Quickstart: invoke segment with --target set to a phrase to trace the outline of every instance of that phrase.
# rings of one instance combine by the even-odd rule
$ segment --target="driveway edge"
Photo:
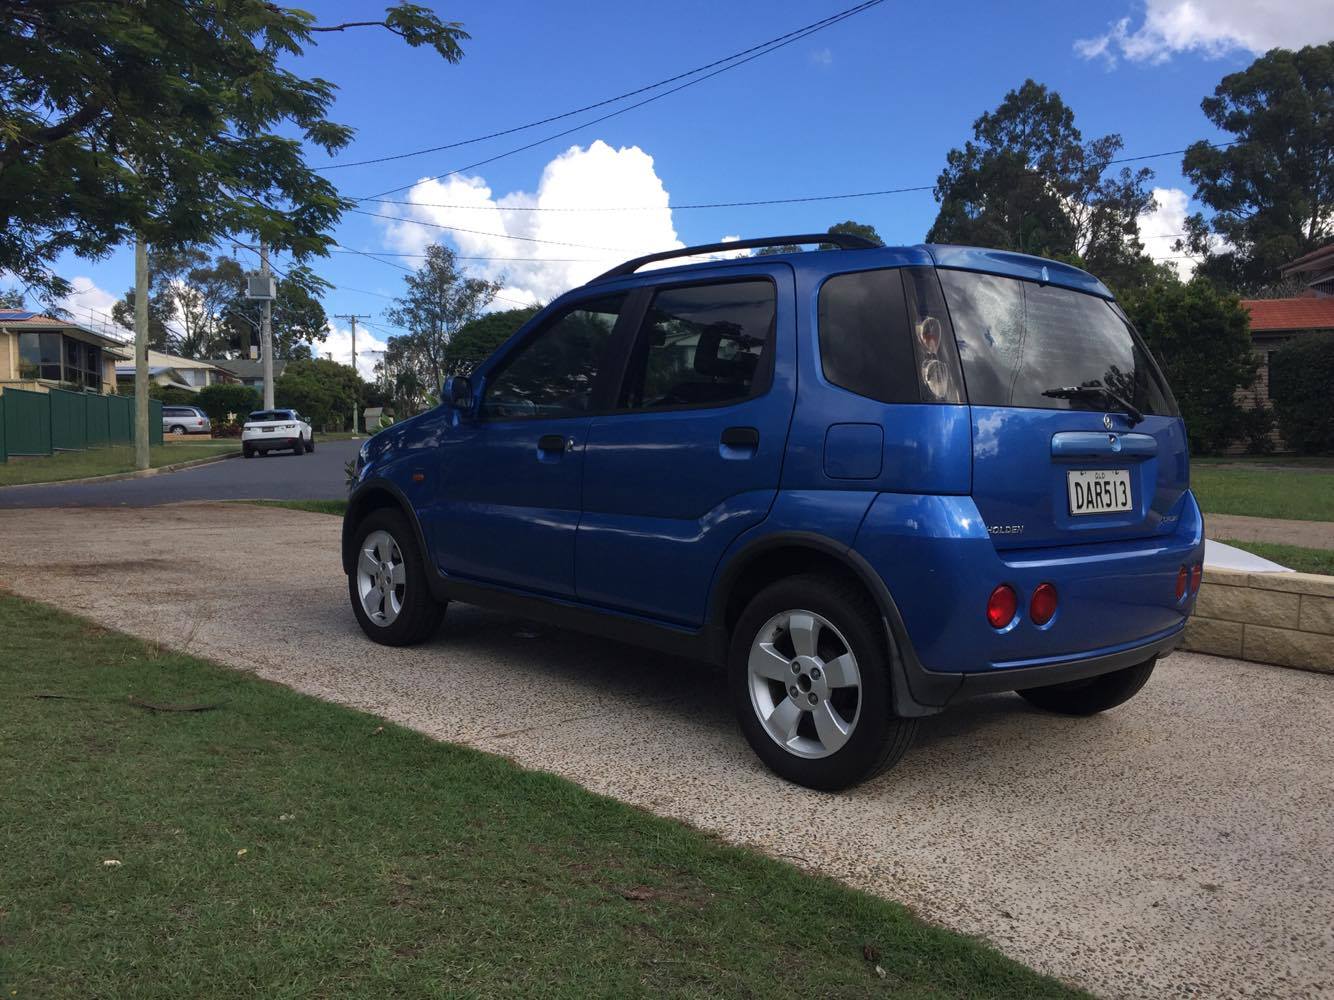
[[[18,484],[0,486],[0,492],[42,486],[56,486],[95,483],[144,478],[194,467],[212,464],[231,459],[240,457],[240,450],[233,453],[185,461],[148,469],[89,477]]]

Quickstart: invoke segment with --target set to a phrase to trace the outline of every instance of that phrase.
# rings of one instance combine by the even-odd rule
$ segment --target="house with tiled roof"
[[[19,310],[0,310],[0,391],[7,387],[46,392],[52,387],[113,394],[116,390],[116,363],[133,357],[131,348],[122,342],[72,322],[35,312]]]
[[[154,384],[173,387],[196,393],[206,386],[219,383],[232,383],[238,381],[233,375],[213,361],[187,358],[149,349],[148,354],[149,380]],[[122,385],[133,386],[135,367],[132,357],[116,366],[117,377]]]
[[[1312,294],[1291,298],[1241,300],[1249,314],[1253,346],[1259,361],[1256,381],[1253,387],[1239,396],[1243,405],[1250,407],[1270,404],[1270,360],[1273,352],[1292,339],[1317,333],[1334,332],[1334,294],[1320,294],[1313,286]],[[1285,446],[1275,429],[1271,436],[1276,448],[1283,450]],[[1329,278],[1334,283],[1334,252],[1328,260],[1331,267]]]

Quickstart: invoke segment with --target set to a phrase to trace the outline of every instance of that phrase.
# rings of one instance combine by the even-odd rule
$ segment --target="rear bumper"
[[[1182,498],[1173,532],[1133,541],[1042,549],[997,551],[969,497],[909,497],[881,493],[865,518],[854,548],[885,587],[882,608],[900,654],[896,680],[897,705],[908,714],[929,714],[967,693],[1016,690],[1065,682],[1116,670],[1163,654],[1178,642],[1195,598],[1175,599],[1175,579],[1180,568],[1203,560],[1203,526],[1198,507],[1188,493]],[[996,631],[984,620],[986,596],[999,583],[1011,584],[1020,596],[1020,612],[1012,626]],[[1047,581],[1054,584],[1061,599],[1055,619],[1039,627],[1027,617],[1027,603],[1036,585]]]
[[[257,451],[262,451],[294,448],[303,440],[297,436],[276,436],[266,435],[261,438],[243,438],[242,445]]]
[[[931,686],[939,682],[947,693],[946,703],[975,694],[1022,690],[1089,678],[1129,667],[1166,654],[1178,645],[1184,631],[1184,621],[1164,634],[1109,650],[1097,650],[1075,657],[1056,658],[1049,662],[984,673],[931,675],[930,671],[922,671],[918,678],[919,685]]]

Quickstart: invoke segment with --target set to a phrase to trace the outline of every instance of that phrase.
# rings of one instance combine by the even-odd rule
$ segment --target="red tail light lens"
[[[1030,602],[1030,619],[1039,626],[1044,625],[1051,621],[1057,611],[1058,599],[1056,588],[1051,583],[1042,583],[1035,590]]]
[[[1017,595],[1013,588],[1006,584],[1000,584],[992,591],[987,601],[986,616],[989,623],[993,628],[1000,629],[1005,628],[1014,620],[1018,606]]]
[[[1202,582],[1203,567],[1201,563],[1194,566],[1191,570],[1190,589],[1192,593],[1197,593]]]
[[[1176,596],[1177,600],[1182,600],[1186,595],[1189,584],[1190,574],[1186,567],[1182,566],[1179,570],[1176,582]]]

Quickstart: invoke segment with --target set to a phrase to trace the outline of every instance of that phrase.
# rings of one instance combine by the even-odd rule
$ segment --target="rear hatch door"
[[[998,550],[1143,538],[1172,531],[1188,479],[1188,456],[1184,428],[1160,371],[1116,305],[1097,294],[1015,277],[941,268],[939,273],[952,320],[971,411],[973,442],[972,495]]]

